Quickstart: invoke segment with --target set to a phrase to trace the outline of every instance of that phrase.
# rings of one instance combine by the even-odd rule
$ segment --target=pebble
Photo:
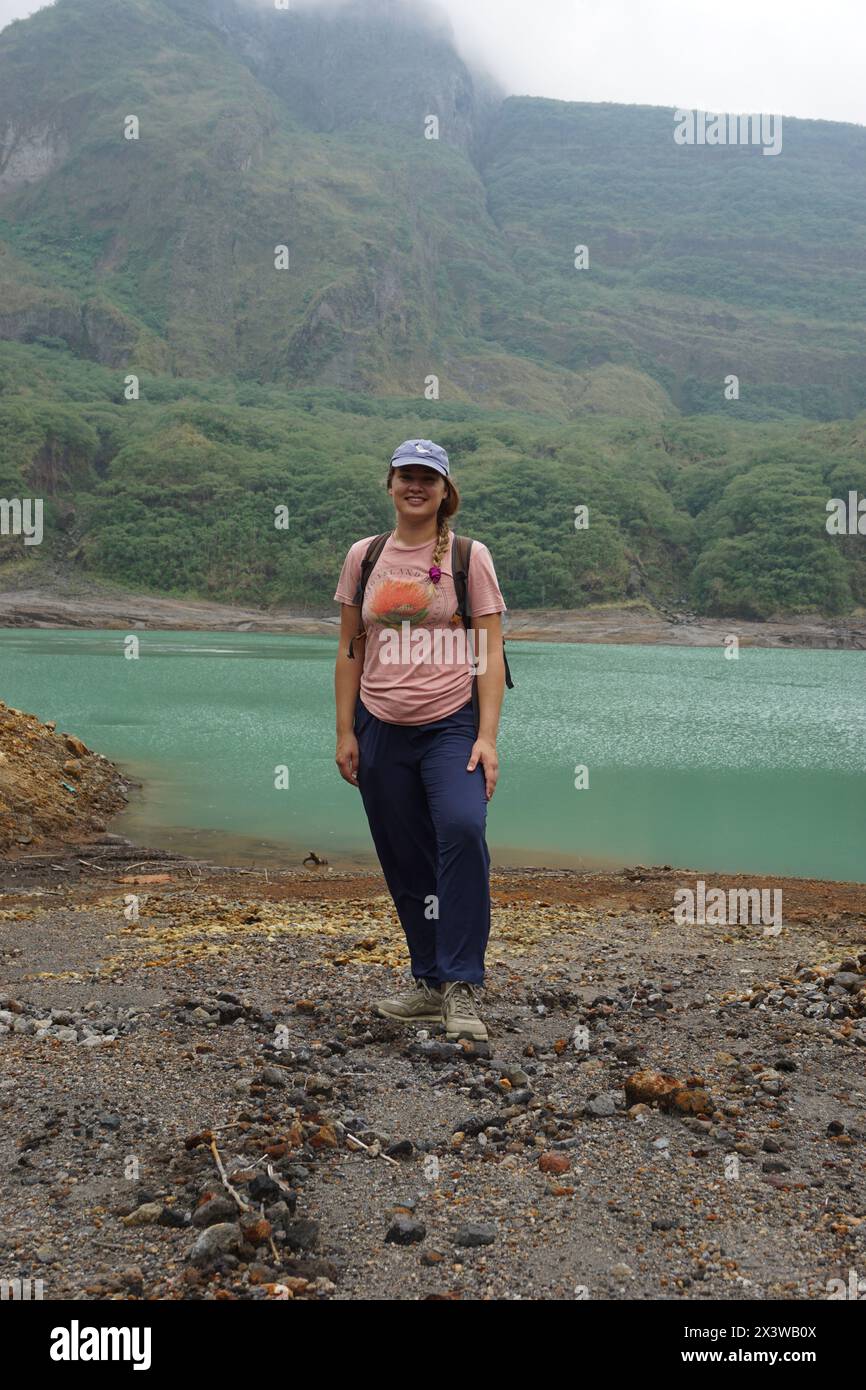
[[[419,1220],[412,1216],[398,1214],[392,1220],[385,1237],[385,1242],[401,1245],[408,1245],[422,1241],[426,1235],[426,1226]]]
[[[333,1078],[321,1073],[315,1073],[308,1076],[305,1081],[304,1088],[308,1095],[321,1095],[330,1096],[334,1090],[334,1083]]]
[[[837,973],[831,978],[834,985],[849,992],[856,990],[862,987],[864,983],[864,977],[858,974],[846,971],[842,971]]]
[[[158,1221],[162,1213],[162,1204],[157,1202],[143,1204],[123,1219],[123,1226],[136,1226],[154,1224]]]
[[[238,1223],[220,1223],[209,1227],[196,1239],[189,1253],[189,1258],[192,1264],[200,1266],[208,1263],[220,1254],[237,1253],[242,1243],[242,1233]]]
[[[477,1223],[470,1223],[460,1227],[453,1237],[454,1244],[464,1247],[475,1247],[493,1244],[496,1238],[496,1228],[490,1225]]]
[[[190,1223],[190,1218],[189,1213],[180,1208],[176,1207],[163,1206],[159,1219],[158,1224],[162,1226],[170,1228],[183,1229]]]
[[[315,1249],[319,1241],[319,1224],[316,1220],[298,1218],[283,1224],[282,1229],[287,1247],[296,1252]]]
[[[213,1225],[230,1223],[237,1215],[237,1204],[229,1198],[218,1195],[196,1207],[191,1218],[192,1225],[199,1228],[206,1228]]]
[[[399,1140],[389,1145],[384,1151],[387,1156],[393,1158],[406,1158],[411,1157],[414,1152],[414,1146],[411,1140],[406,1139]]]
[[[257,1083],[274,1088],[284,1089],[286,1085],[286,1077],[284,1073],[281,1069],[274,1067],[265,1067],[257,1079]]]
[[[537,1164],[542,1172],[560,1174],[567,1172],[570,1168],[571,1164],[570,1160],[565,1154],[553,1152],[545,1152],[540,1157]]]
[[[616,1112],[616,1096],[612,1093],[604,1093],[591,1099],[584,1107],[584,1114],[600,1118],[612,1117]]]
[[[527,1072],[518,1066],[509,1066],[502,1069],[501,1074],[514,1087],[522,1087],[528,1085],[529,1077]]]
[[[290,1228],[293,1214],[296,1208],[296,1198],[294,1193],[291,1201],[283,1200],[272,1203],[266,1207],[265,1214],[267,1219],[275,1230],[285,1231]]]

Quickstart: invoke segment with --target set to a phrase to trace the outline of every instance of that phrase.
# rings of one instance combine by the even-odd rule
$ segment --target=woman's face
[[[398,516],[408,519],[421,520],[435,519],[439,507],[447,492],[447,485],[445,477],[434,469],[421,465],[410,464],[393,470],[389,486]]]

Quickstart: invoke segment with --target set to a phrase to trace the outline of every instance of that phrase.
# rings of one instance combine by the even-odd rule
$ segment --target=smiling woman
[[[453,641],[460,616],[455,580],[460,572],[457,541],[447,522],[460,506],[446,451],[430,440],[406,440],[393,455],[387,480],[398,522],[390,536],[366,537],[349,548],[334,597],[342,604],[341,636],[335,675],[337,723],[336,763],[343,779],[360,790],[376,850],[407,939],[415,988],[375,1004],[381,1016],[408,1021],[445,1021],[446,1037],[486,1041],[488,1032],[477,1012],[475,992],[484,982],[484,954],[490,929],[489,854],[486,842],[486,807],[499,777],[496,741],[505,677],[500,618],[505,606],[489,551],[480,541],[472,541],[466,579],[468,609],[484,643],[485,661],[474,667],[467,643]],[[478,721],[474,714],[473,679],[477,686]],[[494,655],[486,660],[488,638]]]

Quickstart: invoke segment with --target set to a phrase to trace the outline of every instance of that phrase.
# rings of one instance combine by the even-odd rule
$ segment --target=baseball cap
[[[450,468],[448,455],[444,448],[430,440],[420,439],[410,439],[402,443],[395,452],[391,460],[392,466],[399,467],[411,464],[420,464],[431,467],[448,478]]]

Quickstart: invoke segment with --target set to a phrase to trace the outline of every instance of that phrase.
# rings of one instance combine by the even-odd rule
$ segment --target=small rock
[[[465,1247],[475,1247],[493,1244],[496,1238],[496,1229],[491,1225],[475,1223],[469,1223],[459,1228],[454,1237],[454,1244]]]
[[[265,1067],[257,1079],[257,1083],[274,1088],[283,1089],[286,1085],[286,1078],[284,1073],[280,1068],[274,1067]]]
[[[563,1153],[549,1151],[542,1154],[537,1163],[541,1171],[546,1173],[561,1174],[567,1172],[571,1165],[570,1159]]]
[[[124,1226],[137,1226],[155,1224],[161,1216],[163,1208],[160,1202],[142,1204],[134,1211],[123,1219]]]
[[[196,1228],[207,1228],[213,1225],[230,1223],[236,1218],[238,1209],[236,1203],[227,1197],[216,1195],[195,1208],[190,1222]]]
[[[410,1158],[414,1152],[414,1146],[411,1140],[405,1139],[396,1141],[387,1147],[384,1151],[387,1157],[396,1158]]]
[[[181,1229],[185,1227],[189,1224],[189,1214],[180,1208],[176,1207],[163,1206],[159,1219],[158,1224],[165,1227],[172,1228]]]
[[[293,1251],[310,1250],[317,1248],[319,1238],[319,1223],[309,1219],[297,1219],[284,1224],[282,1228],[285,1235],[285,1245]]]
[[[307,1076],[304,1089],[308,1095],[322,1095],[329,1096],[333,1093],[334,1087],[334,1082],[332,1077],[320,1073]]]
[[[218,1256],[226,1254],[237,1254],[242,1244],[242,1235],[240,1227],[237,1223],[220,1223],[209,1227],[197,1238],[188,1256],[192,1264],[199,1266],[205,1265]]]
[[[613,1116],[616,1112],[616,1096],[612,1093],[604,1093],[590,1099],[584,1107],[584,1114],[599,1118],[605,1118]]]
[[[422,1241],[426,1235],[426,1226],[419,1220],[411,1216],[398,1214],[392,1220],[385,1237],[385,1242],[401,1245],[408,1245]]]
[[[847,971],[841,971],[833,975],[832,980],[834,985],[847,991],[852,992],[862,987],[864,983],[864,977],[858,974]]]
[[[526,1072],[521,1068],[517,1066],[509,1066],[502,1069],[502,1076],[509,1081],[513,1087],[522,1087],[528,1084],[529,1078]]]

